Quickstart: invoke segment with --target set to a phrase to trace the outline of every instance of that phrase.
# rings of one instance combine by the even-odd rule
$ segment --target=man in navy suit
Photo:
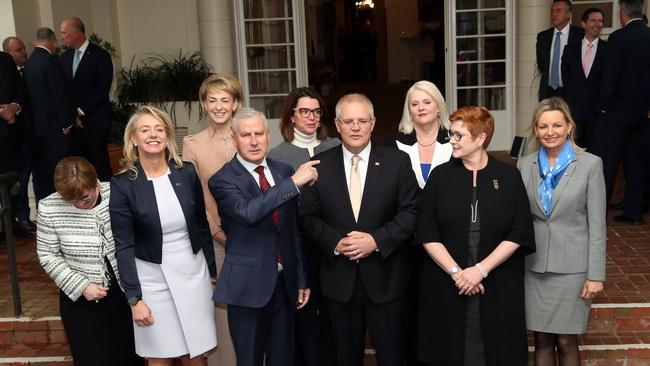
[[[89,42],[85,35],[85,26],[79,18],[72,17],[63,21],[60,27],[61,40],[68,48],[60,58],[67,78],[71,86],[73,104],[77,114],[75,120],[75,152],[84,157],[95,167],[100,181],[109,181],[112,175],[107,148],[109,134],[112,122],[109,96],[113,75],[113,67],[110,54],[100,47]]]
[[[572,12],[572,4],[570,0],[553,0],[551,8],[551,17],[552,27],[537,34],[536,51],[537,68],[538,73],[541,77],[539,86],[538,97],[539,101],[552,96],[557,96],[564,97],[564,86],[561,73],[561,66],[563,51],[565,46],[580,41],[584,34],[584,29],[570,25],[570,21]]]
[[[74,124],[74,110],[71,102],[68,85],[59,59],[56,54],[57,42],[54,32],[48,28],[39,28],[36,33],[35,47],[25,66],[23,73],[29,99],[29,107],[30,127],[34,140],[34,160],[33,177],[34,191],[37,201],[56,191],[53,180],[54,169],[57,163],[63,158],[69,156],[72,142],[72,128]]]
[[[237,151],[237,155],[209,180],[208,185],[217,203],[223,229],[227,236],[225,261],[213,296],[213,301],[228,304],[228,318],[231,335],[236,353],[238,366],[261,366],[264,362],[268,366],[292,366],[294,361],[294,323],[296,307],[300,309],[308,302],[310,293],[308,286],[297,220],[297,198],[303,185],[312,184],[318,177],[314,161],[305,163],[294,173],[292,167],[267,158],[269,130],[263,114],[252,109],[244,108],[237,112],[232,121],[233,140]]]
[[[625,182],[624,214],[612,217],[615,221],[624,222],[634,225],[642,225],[645,183],[644,179],[645,159],[641,141],[643,126],[647,121],[646,87],[645,82],[650,68],[650,29],[642,22],[643,8],[643,0],[620,0],[619,18],[623,27],[609,36],[601,86],[599,108],[601,112],[595,126],[593,152],[602,158],[607,194],[607,198],[611,196],[620,161],[624,162]]]
[[[399,150],[371,143],[371,136],[375,121],[373,105],[365,95],[353,93],[343,96],[336,105],[336,127],[341,136],[342,144],[315,156],[320,162],[318,166],[319,181],[304,190],[301,201],[301,212],[304,233],[321,251],[320,277],[323,295],[330,314],[338,366],[360,366],[364,355],[366,323],[371,336],[379,366],[402,366],[405,360],[407,296],[413,264],[411,254],[407,247],[415,230],[419,188],[408,155]]]
[[[566,101],[571,109],[571,113],[576,125],[576,141],[579,146],[588,148],[592,146],[591,141],[597,117],[599,113],[598,106],[600,85],[604,70],[604,62],[607,42],[599,38],[603,25],[604,13],[599,8],[588,8],[583,12],[581,24],[585,30],[585,35],[581,42],[570,44],[565,47],[562,59],[562,76],[565,88]]]

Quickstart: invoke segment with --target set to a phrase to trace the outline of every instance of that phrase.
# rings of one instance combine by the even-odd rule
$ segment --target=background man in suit
[[[597,117],[599,113],[598,106],[600,85],[604,69],[604,61],[606,49],[606,42],[599,38],[603,25],[604,16],[602,10],[595,8],[588,8],[583,12],[581,24],[585,30],[585,35],[581,42],[570,44],[565,47],[562,59],[562,76],[565,87],[566,101],[571,109],[571,113],[576,125],[576,141],[579,146],[588,148],[592,146],[591,141]]]
[[[642,127],[647,118],[647,108],[645,100],[646,88],[645,81],[650,68],[650,29],[642,21],[643,0],[621,0],[619,16],[623,28],[612,33],[608,39],[603,78],[601,83],[599,108],[601,112],[596,125],[593,152],[602,157],[607,193],[607,198],[611,196],[620,160],[624,160],[625,182],[624,214],[612,217],[615,221],[626,222],[636,225],[642,224],[644,185],[645,158],[641,146]]]
[[[89,160],[95,167],[100,181],[108,181],[112,175],[109,160],[107,147],[109,134],[112,122],[109,96],[113,75],[113,67],[110,54],[101,48],[89,42],[85,35],[85,26],[79,18],[72,17],[63,21],[60,27],[61,40],[68,48],[60,58],[67,78],[71,86],[73,105],[77,113],[75,120],[75,152]]]
[[[22,105],[21,99],[24,95],[24,91],[19,81],[19,75],[15,64],[10,55],[0,51],[0,173],[19,170],[20,153],[19,138],[19,127],[17,124],[17,114],[21,111]]]
[[[217,203],[223,229],[227,236],[225,261],[213,296],[213,301],[228,304],[228,318],[231,336],[235,348],[238,366],[261,366],[265,360],[267,366],[291,366],[294,362],[294,323],[296,307],[300,309],[308,302],[310,293],[307,283],[301,242],[297,221],[297,197],[300,193],[299,187],[315,181],[318,177],[313,161],[302,164],[294,174],[292,167],[267,158],[269,132],[265,116],[260,112],[247,108],[238,110],[232,121],[233,140],[238,154],[209,180],[208,185]]]
[[[69,155],[72,139],[71,131],[74,124],[74,110],[71,104],[68,87],[59,58],[56,55],[57,41],[54,32],[48,28],[38,28],[34,44],[35,48],[28,60],[23,73],[30,103],[29,108],[30,124],[34,139],[34,159],[33,180],[35,196],[37,201],[47,196],[55,191],[53,176],[55,166],[61,159]]]
[[[16,227],[19,234],[31,234],[35,233],[35,226],[30,219],[30,212],[28,196],[28,186],[33,164],[33,139],[30,134],[29,120],[27,114],[29,108],[27,102],[25,93],[25,100],[22,107],[23,109],[20,115],[22,125],[20,129],[21,138],[17,142],[20,146],[21,153],[20,168],[20,180],[19,178],[20,189],[17,195],[14,203],[16,219]],[[19,86],[24,89],[24,81],[22,73],[27,60],[28,55],[24,44],[20,38],[16,37],[8,37],[3,40],[2,46],[4,52],[10,53],[19,72],[18,79]]]
[[[366,96],[359,94],[349,94],[342,97],[336,105],[336,126],[341,136],[342,146],[331,149],[313,158],[321,161],[318,167],[319,179],[313,187],[304,190],[301,202],[304,234],[322,250],[321,275],[322,292],[331,317],[338,366],[361,366],[364,353],[364,337],[367,323],[376,351],[378,366],[402,365],[404,361],[404,327],[410,268],[409,254],[406,247],[415,229],[416,221],[418,186],[408,155],[396,149],[370,143],[375,121],[373,106]]]
[[[582,39],[585,31],[581,28],[570,25],[570,21],[572,12],[572,4],[570,0],[554,0],[551,7],[551,19],[552,27],[537,34],[536,51],[537,69],[539,74],[541,75],[538,94],[538,99],[540,100],[553,96],[557,96],[564,97],[564,85],[562,80],[561,69],[562,56],[564,48],[567,44],[578,42]]]

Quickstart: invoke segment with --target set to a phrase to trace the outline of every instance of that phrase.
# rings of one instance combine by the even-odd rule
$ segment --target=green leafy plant
[[[132,104],[128,104],[112,101],[111,100],[112,117],[113,121],[109,135],[108,139],[109,143],[113,143],[119,145],[123,145],[123,141],[125,128],[128,121],[131,115],[135,112],[136,106]]]
[[[192,102],[198,100],[198,91],[203,80],[213,73],[212,67],[204,60],[199,52],[185,53],[181,50],[176,54],[165,55],[155,54],[144,58],[138,65],[134,65],[134,58],[129,68],[121,70],[116,92],[119,103],[142,104],[151,104],[166,109],[167,102],[183,102],[188,114],[191,115],[192,109]],[[175,122],[175,104],[171,104],[170,110],[166,110]],[[200,111],[200,118],[204,113]]]

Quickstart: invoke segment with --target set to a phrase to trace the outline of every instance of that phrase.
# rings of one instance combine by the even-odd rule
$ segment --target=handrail
[[[9,260],[9,268],[11,280],[12,292],[14,307],[16,318],[22,314],[22,308],[16,261],[15,248],[13,237],[13,217],[10,196],[10,192],[16,192],[17,182],[19,178],[19,173],[11,171],[0,175],[0,217],[4,226],[4,230]]]

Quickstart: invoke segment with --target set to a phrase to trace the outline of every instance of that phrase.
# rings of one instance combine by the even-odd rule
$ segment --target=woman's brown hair
[[[294,130],[293,123],[291,119],[299,99],[304,97],[316,99],[323,113],[320,118],[320,126],[317,130],[316,135],[317,139],[322,140],[328,136],[325,122],[328,116],[326,105],[322,97],[312,89],[307,87],[300,87],[291,91],[287,97],[284,104],[281,116],[280,125],[280,130],[283,137],[286,142],[290,142],[294,140]]]
[[[84,195],[89,191],[96,188],[98,184],[98,179],[96,171],[93,165],[84,158],[76,156],[63,158],[56,166],[54,172],[54,184],[57,191],[61,196],[64,201],[72,201],[78,199]]]

